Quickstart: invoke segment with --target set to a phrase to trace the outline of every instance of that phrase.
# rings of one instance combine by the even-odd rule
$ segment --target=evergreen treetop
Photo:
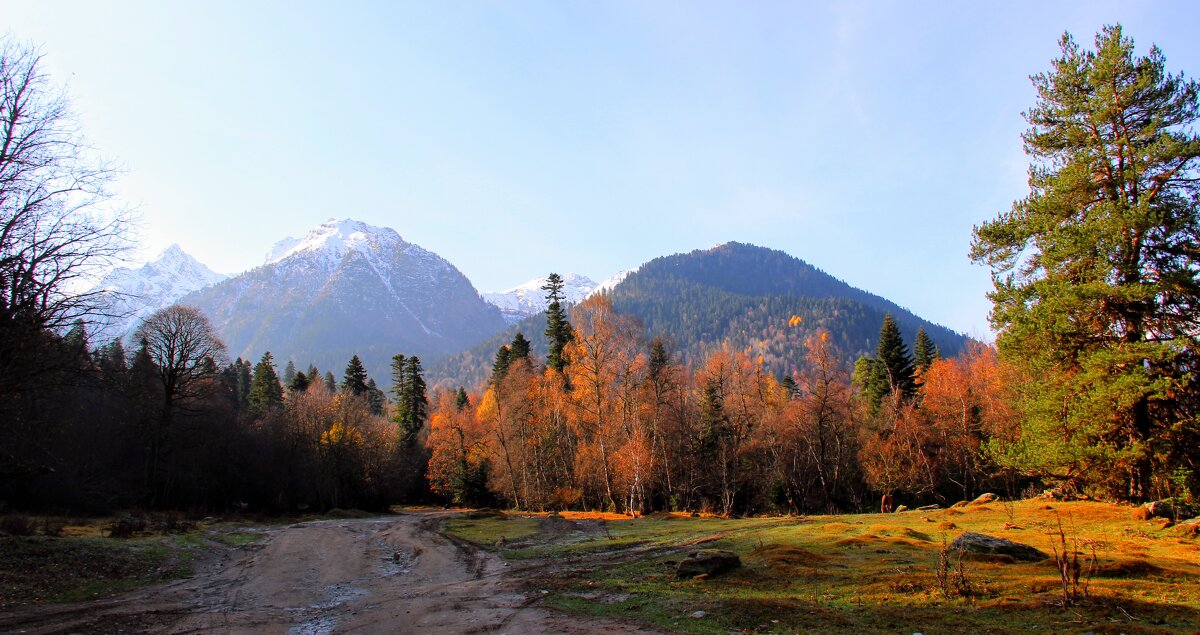
[[[359,357],[355,353],[352,357],[345,370],[342,385],[342,389],[355,395],[361,395],[367,392],[368,388],[368,375]]]

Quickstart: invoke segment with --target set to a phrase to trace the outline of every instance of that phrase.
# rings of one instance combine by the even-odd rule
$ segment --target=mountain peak
[[[365,251],[389,243],[404,244],[403,240],[395,230],[373,226],[361,221],[347,218],[339,220],[332,218],[312,229],[302,238],[288,237],[276,243],[267,254],[264,264],[271,264],[303,252],[323,252],[336,258],[352,251]]]

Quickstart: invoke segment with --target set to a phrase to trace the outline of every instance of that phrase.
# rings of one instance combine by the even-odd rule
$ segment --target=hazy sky
[[[1034,100],[1027,75],[1046,69],[1065,30],[1089,45],[1102,24],[1121,22],[1143,52],[1154,42],[1164,49],[1170,70],[1200,77],[1200,2],[888,2],[840,3],[548,2],[74,2],[0,1],[0,31],[43,47],[46,69],[66,85],[91,143],[126,168],[116,193],[140,212],[145,256],[175,242],[217,271],[235,272],[260,264],[269,246],[286,235],[299,235],[329,217],[351,217],[387,227],[452,261],[484,292],[506,288],[550,271],[583,273],[598,280],[654,257],[736,240],[780,249],[954,329],[987,338],[989,273],[966,258],[972,228],[1026,194],[1021,114]]]

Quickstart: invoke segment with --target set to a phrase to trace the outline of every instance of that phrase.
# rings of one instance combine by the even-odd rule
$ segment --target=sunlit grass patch
[[[503,541],[505,543],[522,540],[538,533],[540,529],[539,519],[528,517],[502,514],[497,516],[489,516],[477,518],[470,518],[463,516],[452,518],[445,522],[444,531],[450,535],[484,548],[494,548]]]
[[[1195,632],[1200,621],[1200,546],[1195,539],[1182,538],[1156,523],[1131,519],[1129,508],[1101,503],[1025,501],[1011,505],[972,506],[959,509],[830,517],[726,519],[656,517],[607,521],[582,541],[547,544],[520,554],[562,564],[553,582],[542,579],[547,604],[581,614],[638,620],[672,632],[955,632],[959,631],[1110,632],[1139,633]],[[1061,584],[1053,561],[1021,564],[963,561],[966,595],[943,591],[936,575],[943,540],[948,543],[967,530],[1027,543],[1049,554],[1061,520],[1068,539],[1086,551],[1096,548],[1100,565],[1091,580],[1087,600],[1068,609],[1061,608]],[[705,580],[678,580],[673,566],[693,548],[727,549],[741,555],[743,568]]]

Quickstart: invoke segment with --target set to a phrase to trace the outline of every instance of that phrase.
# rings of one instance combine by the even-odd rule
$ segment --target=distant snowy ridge
[[[173,244],[148,263],[136,268],[118,267],[105,276],[93,290],[108,293],[109,302],[105,312],[116,317],[102,319],[93,325],[91,337],[94,344],[101,344],[114,339],[126,339],[133,333],[144,319],[156,311],[169,306],[185,295],[225,280],[228,276],[213,271],[182,250],[177,244]]]
[[[618,271],[617,273],[600,283],[589,295],[597,293],[606,293],[611,291],[619,284],[625,280],[628,276],[637,270],[630,269]]]
[[[533,279],[505,291],[481,294],[484,300],[500,308],[507,322],[513,324],[527,317],[545,311],[547,307],[546,293],[543,289],[547,282],[547,277]],[[564,303],[576,304],[596,293],[609,292],[634,270],[623,270],[598,284],[591,279],[580,274],[569,273],[562,275]]]
[[[499,307],[509,325],[518,322],[526,317],[545,311],[548,305],[545,292],[542,288],[549,280],[545,277],[533,279],[505,291],[481,294],[484,300]],[[588,277],[573,273],[562,274],[563,286],[563,301],[570,304],[579,303],[596,289],[597,284]]]

